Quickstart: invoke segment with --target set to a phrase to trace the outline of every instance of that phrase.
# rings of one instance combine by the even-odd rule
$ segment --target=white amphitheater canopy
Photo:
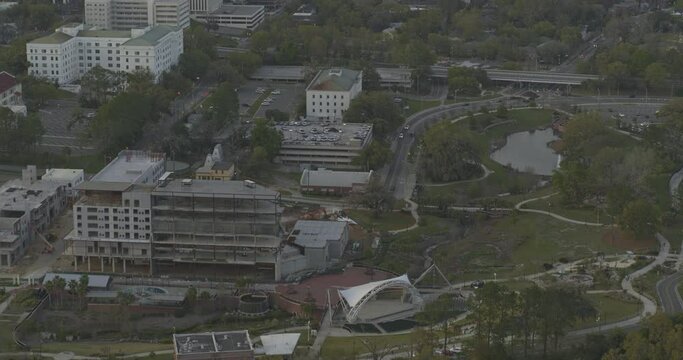
[[[389,279],[367,283],[343,290],[338,291],[343,300],[342,304],[347,310],[347,320],[352,323],[357,319],[360,309],[366,302],[385,289],[400,287],[409,291],[414,301],[422,303],[418,290],[413,286],[408,278],[407,273],[401,276]]]

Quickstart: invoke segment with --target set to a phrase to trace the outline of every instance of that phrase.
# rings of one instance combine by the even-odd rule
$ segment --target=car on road
[[[409,130],[410,126],[408,125],[406,125],[402,128],[405,130]]]
[[[403,133],[400,133],[398,137],[399,139],[403,139],[404,135]]]

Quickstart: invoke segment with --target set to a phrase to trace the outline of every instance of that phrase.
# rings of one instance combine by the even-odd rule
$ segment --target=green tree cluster
[[[602,360],[629,360],[633,359],[646,360],[650,360],[679,359],[683,358],[683,323],[680,317],[673,320],[662,314],[658,313],[648,320],[645,325],[640,330],[628,333],[622,343],[618,346],[609,350],[602,358]]]
[[[44,133],[44,129],[37,113],[30,113],[26,116],[14,113],[7,108],[0,108],[0,152],[4,152],[10,154],[17,154],[29,150],[33,150],[35,146],[39,141]]]
[[[398,128],[402,124],[404,120],[389,93],[381,92],[365,92],[358,96],[352,100],[348,110],[344,114],[344,122],[357,123],[369,123],[373,125],[373,134],[376,138],[383,139],[391,132]]]
[[[443,182],[468,179],[480,174],[481,151],[470,133],[449,122],[443,122],[433,126],[426,131],[421,140],[422,148],[422,159],[425,176],[433,181]]]
[[[598,113],[583,113],[575,116],[565,127],[560,148],[563,159],[561,166],[554,174],[552,179],[553,185],[560,193],[564,202],[571,206],[579,206],[590,205],[605,209],[616,219],[622,229],[632,232],[640,238],[654,235],[660,223],[660,211],[649,182],[652,177],[661,171],[663,163],[651,146],[633,146],[633,140],[607,127]]]
[[[448,80],[449,92],[452,94],[468,96],[478,96],[481,92],[482,88],[488,85],[489,81],[487,73],[483,70],[464,67],[459,67],[455,66],[448,69]]]
[[[504,359],[519,354],[526,359],[537,345],[541,347],[544,359],[551,349],[558,351],[560,340],[566,332],[577,320],[594,316],[595,310],[587,299],[575,290],[556,287],[544,288],[533,286],[517,292],[497,283],[490,283],[475,292],[475,296],[469,303],[476,326],[473,358],[482,359]]]

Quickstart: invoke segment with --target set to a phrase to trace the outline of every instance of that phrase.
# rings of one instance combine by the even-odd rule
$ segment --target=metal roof
[[[283,334],[263,335],[260,338],[266,355],[292,355],[295,349],[299,339],[301,335],[300,333],[281,333]]]
[[[333,171],[325,169],[317,170],[311,170],[305,169],[300,179],[300,186],[340,187],[350,188],[358,184],[368,184],[372,175],[372,171],[368,172]]]
[[[160,25],[154,27],[141,36],[129,40],[122,44],[126,46],[153,46],[157,44],[163,37],[170,33],[175,32],[179,30],[179,28],[172,26],[164,25]]]
[[[88,274],[88,288],[107,288],[111,280],[111,277],[107,275],[98,275]],[[56,273],[49,272],[44,275],[43,284],[56,278],[57,277],[64,279],[67,283],[72,280],[79,281],[83,274]]]
[[[28,43],[31,44],[61,44],[73,38],[71,36],[59,31],[57,31],[49,35],[33,40]]]
[[[309,85],[307,90],[324,91],[350,91],[354,84],[361,81],[362,72],[348,69],[340,69],[328,69],[319,71],[317,75]]]
[[[17,82],[15,77],[7,72],[3,71],[1,72],[0,73],[0,93],[2,93],[11,88],[15,86],[16,86]]]
[[[80,190],[86,190],[107,191],[122,192],[126,190],[133,185],[131,183],[123,182],[96,181],[87,181],[76,186],[75,189]]]
[[[312,248],[321,248],[325,246],[328,241],[339,241],[347,227],[347,222],[333,221],[307,220],[299,220],[296,223],[290,234],[289,239],[294,241],[295,244],[300,246]]]

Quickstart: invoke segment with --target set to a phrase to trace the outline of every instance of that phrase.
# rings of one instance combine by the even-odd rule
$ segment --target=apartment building
[[[253,5],[221,5],[220,7],[210,12],[204,12],[198,11],[193,13],[193,17],[198,21],[207,22],[222,27],[249,30],[254,30],[262,24],[265,18],[265,7]]]
[[[162,74],[176,64],[183,51],[183,34],[180,28],[163,25],[141,29],[125,30],[94,30],[81,24],[67,24],[57,29],[53,34],[32,41],[26,44],[27,59],[29,63],[29,75],[44,78],[59,84],[67,84],[77,81],[88,71],[96,66],[112,71],[132,72],[146,69],[158,80]]]
[[[95,26],[100,29],[121,30],[127,30],[152,26],[164,25],[185,28],[190,25],[190,0],[86,0],[84,5],[85,9],[85,24]]]
[[[28,166],[22,173],[22,178],[9,181],[0,186],[0,268],[12,267],[25,253],[31,242],[39,238],[44,240],[43,236],[52,222],[56,219],[67,206],[66,183],[59,181],[37,180],[37,171],[35,166]]]
[[[184,179],[177,179],[160,183],[152,193],[152,255],[155,272],[162,273],[173,270],[176,265],[189,264],[198,264],[256,268],[268,272],[275,279],[279,279],[278,251],[280,247],[282,233],[279,220],[282,212],[279,193],[273,191],[249,181],[215,181]]]
[[[360,152],[372,142],[372,125],[357,123],[342,123],[329,120],[324,121],[314,121],[292,122],[285,125],[277,125],[276,127],[282,135],[282,142],[276,161],[288,165],[296,165],[302,168],[320,167],[330,169],[345,170],[363,168],[363,164],[354,164],[354,159],[359,156]]]
[[[351,102],[362,90],[362,71],[358,71],[346,69],[329,69],[319,71],[306,90],[306,113],[308,118],[334,119],[338,120],[342,119],[344,113],[349,107]]]
[[[150,262],[152,232],[150,203],[152,190],[165,169],[165,154],[128,150],[124,150],[89,181],[83,183],[75,188],[83,194],[74,205],[74,230],[66,237],[67,253],[74,256],[76,270],[80,268],[90,271],[126,272],[128,265],[148,266]]]

